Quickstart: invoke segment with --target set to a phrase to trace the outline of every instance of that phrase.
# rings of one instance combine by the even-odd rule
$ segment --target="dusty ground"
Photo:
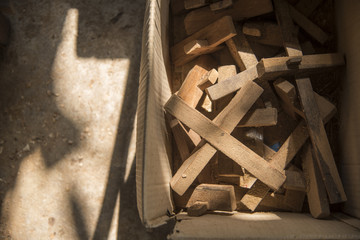
[[[145,0],[120,1],[112,0],[97,1],[65,0],[18,0],[10,2],[11,10],[6,14],[11,23],[11,42],[4,50],[0,66],[0,182],[1,224],[0,239],[165,239],[169,229],[165,227],[149,233],[143,227],[139,219],[136,207],[135,180],[135,143],[134,124],[136,108],[142,24],[145,5]]]

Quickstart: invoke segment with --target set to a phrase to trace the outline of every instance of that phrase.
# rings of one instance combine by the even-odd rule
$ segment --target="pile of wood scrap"
[[[324,44],[330,37],[307,17],[322,1],[304,1],[294,5],[284,0],[224,0],[220,1],[200,0],[172,1],[174,44],[171,48],[172,71],[171,86],[173,94],[165,106],[174,140],[173,155],[173,176],[170,183],[173,193],[175,205],[181,209],[186,209],[189,215],[198,216],[210,211],[303,211],[303,205],[306,195],[310,213],[316,218],[324,218],[330,215],[329,205],[346,201],[346,197],[324,126],[335,114],[336,108],[329,100],[313,91],[312,83],[317,81],[317,74],[332,73],[344,65],[344,57],[336,53],[316,53],[311,43]],[[308,37],[298,41],[299,32]]]

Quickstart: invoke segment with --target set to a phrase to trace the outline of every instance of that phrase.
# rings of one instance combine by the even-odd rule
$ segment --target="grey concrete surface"
[[[1,210],[0,239],[165,239],[171,228],[167,226],[148,232],[141,224],[136,207],[135,178],[135,120],[142,28],[145,0],[121,1],[117,0],[89,1],[73,0],[17,0],[10,2],[11,11],[6,12],[11,24],[11,33],[10,44],[4,48],[0,65],[0,192]]]

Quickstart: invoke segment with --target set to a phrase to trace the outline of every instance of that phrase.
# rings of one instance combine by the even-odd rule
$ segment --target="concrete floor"
[[[166,226],[148,233],[140,222],[136,206],[135,179],[135,120],[142,28],[145,0],[120,1],[116,0],[84,0],[18,0],[10,2],[11,10],[6,15],[11,23],[11,43],[4,49],[0,69],[0,182],[1,222],[0,239],[164,239],[171,228]]]

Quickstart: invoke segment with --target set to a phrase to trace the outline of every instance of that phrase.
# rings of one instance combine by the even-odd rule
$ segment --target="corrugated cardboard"
[[[168,82],[169,61],[168,46],[168,28],[169,0],[148,0],[145,15],[142,50],[137,120],[137,150],[136,161],[137,201],[140,218],[146,227],[155,227],[165,223],[169,219],[168,215],[173,213],[173,208],[169,183],[171,176],[170,160],[171,156],[170,142],[166,129],[163,106],[170,96],[170,90]],[[330,220],[316,220],[306,214],[284,213],[237,213],[231,216],[219,215],[206,215],[195,218],[189,218],[185,213],[177,216],[179,220],[171,237],[173,239],[332,239],[360,239],[360,231],[345,223],[334,219]],[[346,213],[359,217],[360,201],[360,167],[360,126],[360,101],[357,97],[360,87],[359,77],[360,73],[360,37],[357,29],[360,29],[360,21],[359,17],[360,7],[360,2],[355,0],[343,1],[338,0],[337,4],[340,12],[339,17],[346,33],[339,38],[347,36],[349,40],[345,39],[347,46],[343,48],[347,55],[347,82],[356,93],[347,99],[349,108],[348,113],[353,113],[348,118],[345,116],[344,120],[350,121],[352,125],[344,126],[345,133],[342,137],[342,142],[347,151],[343,156],[342,176],[349,200],[345,208]],[[347,8],[351,9],[352,15],[348,15]],[[350,59],[348,51],[353,52]]]

